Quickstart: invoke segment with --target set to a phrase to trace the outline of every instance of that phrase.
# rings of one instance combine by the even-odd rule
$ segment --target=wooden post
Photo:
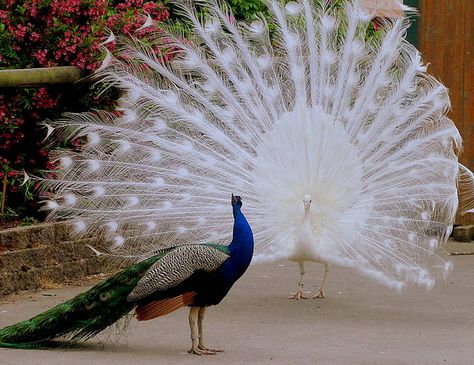
[[[77,67],[73,66],[58,66],[56,67],[42,68],[22,69],[0,70],[0,88],[15,87],[42,86],[40,85],[65,84],[71,84],[80,80],[86,75],[83,71]]]
[[[7,178],[7,173],[5,170],[5,176],[4,174],[2,193],[1,206],[0,215],[2,216],[4,215],[5,207],[6,196]]]

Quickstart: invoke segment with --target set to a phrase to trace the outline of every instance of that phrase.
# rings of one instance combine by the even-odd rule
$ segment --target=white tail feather
[[[195,32],[191,43],[167,33],[161,36],[183,51],[174,63],[161,63],[147,45],[134,39],[121,44],[122,53],[115,57],[109,55],[97,74],[106,84],[122,88],[121,115],[102,112],[68,115],[53,124],[63,137],[86,136],[88,143],[81,152],[59,152],[61,167],[56,180],[46,180],[55,192],[54,201],[48,202],[52,218],[76,218],[76,230],[108,234],[114,255],[139,255],[162,247],[192,241],[230,242],[232,221],[227,208],[230,193],[243,196],[245,213],[255,232],[257,259],[266,260],[291,257],[297,241],[297,230],[304,213],[302,199],[309,193],[313,200],[310,218],[315,249],[319,259],[354,268],[382,283],[400,290],[409,283],[431,288],[437,271],[443,274],[448,266],[434,251],[441,241],[446,240],[457,209],[458,163],[456,153],[461,147],[461,139],[455,126],[445,115],[450,105],[446,88],[427,74],[418,51],[403,39],[407,24],[403,18],[389,22],[369,41],[365,38],[371,19],[359,9],[358,1],[348,1],[345,7],[302,0],[282,6],[278,1],[268,1],[275,35],[271,42],[266,21],[258,19],[248,25],[235,23],[215,1],[199,2],[208,7],[208,17],[202,24],[192,9],[182,6]],[[462,169],[460,186],[473,177]]]

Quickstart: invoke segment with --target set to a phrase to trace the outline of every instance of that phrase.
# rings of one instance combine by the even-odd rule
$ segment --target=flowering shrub
[[[145,11],[156,21],[166,20],[168,16],[168,11],[161,2],[138,0],[30,0],[25,1],[13,0],[5,0],[0,5],[0,68],[44,67],[58,65],[74,65],[84,69],[94,70],[100,58],[99,45],[108,29],[120,33],[133,33],[143,22],[143,15]]]
[[[124,0],[2,0],[0,3],[0,69],[11,68],[11,69],[73,65],[90,72],[98,67],[102,58],[100,43],[104,41],[109,29],[118,34],[134,33],[143,23],[145,11],[156,21],[165,21],[168,17],[168,11],[161,1]],[[73,88],[42,87],[36,88],[6,89],[0,90],[0,186],[6,174],[7,178],[7,210],[14,215],[27,216],[36,216],[37,209],[33,194],[32,183],[22,185],[24,170],[34,174],[38,170],[55,168],[49,157],[49,149],[44,143],[45,131],[39,130],[38,121],[57,118],[63,111],[80,111],[111,106],[115,98],[113,90],[99,98],[94,87],[75,87]]]

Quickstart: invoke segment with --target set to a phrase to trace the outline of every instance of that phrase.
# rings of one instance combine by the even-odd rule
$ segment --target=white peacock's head
[[[311,206],[312,198],[310,194],[306,194],[303,198],[303,203],[305,211],[305,214],[309,212]]]

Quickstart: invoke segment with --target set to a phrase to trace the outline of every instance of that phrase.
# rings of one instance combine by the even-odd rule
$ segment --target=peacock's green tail
[[[87,291],[28,320],[0,329],[0,347],[23,348],[29,348],[40,347],[42,342],[61,336],[66,336],[70,342],[92,337],[114,323],[132,310],[136,304],[127,301],[127,296],[136,285],[140,279],[154,263],[163,257],[170,250],[165,250],[156,255],[126,268],[114,276],[98,284]]]

